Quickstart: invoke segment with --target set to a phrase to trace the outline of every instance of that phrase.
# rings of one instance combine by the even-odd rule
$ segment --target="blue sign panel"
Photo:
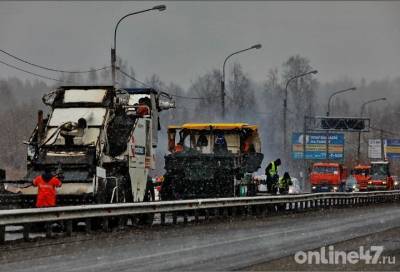
[[[316,160],[321,160],[326,159],[326,143],[327,133],[310,133],[306,135],[306,146],[305,159]],[[329,133],[329,149],[328,158],[332,160],[338,160],[343,159],[344,147],[344,143],[345,141],[343,133]],[[301,133],[292,133],[292,159],[303,159],[303,147],[304,135]]]
[[[384,148],[386,156],[386,158],[391,159],[400,159],[400,139],[388,139],[384,140]]]

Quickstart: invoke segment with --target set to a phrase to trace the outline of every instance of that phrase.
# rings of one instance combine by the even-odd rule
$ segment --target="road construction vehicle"
[[[348,172],[346,167],[339,163],[327,162],[321,162],[317,163],[313,163],[312,170],[310,174],[310,180],[312,192],[331,192],[344,191],[347,175],[348,177]]]
[[[6,173],[4,169],[0,169],[0,180],[5,180],[6,176]]]
[[[352,172],[352,174],[356,180],[359,191],[366,191],[368,186],[368,182],[370,178],[371,165],[366,165],[360,164],[355,166]]]
[[[22,180],[14,181],[1,181],[4,191],[8,193],[0,195],[0,203],[12,202],[28,207],[33,205],[33,201],[37,193],[37,188],[32,186],[32,180],[37,176],[43,173],[44,169],[49,169],[62,180],[62,186],[57,193],[58,205],[93,203],[138,202],[150,200],[151,194],[148,184],[148,176],[149,170],[155,167],[155,149],[158,143],[159,117],[159,112],[174,107],[174,103],[167,94],[160,93],[153,89],[116,89],[111,86],[67,86],[59,88],[43,97],[43,102],[51,108],[46,119],[40,110],[38,114],[38,122],[30,138],[26,143],[28,148],[27,157],[27,174]]]
[[[384,160],[386,161],[377,161],[371,162],[371,166],[370,179],[369,178],[367,189],[371,191],[374,190],[393,190],[394,188],[394,179],[391,177],[390,172],[390,165],[389,161]]]
[[[244,195],[255,195],[257,186],[252,181],[251,174],[260,168],[263,158],[261,151],[261,143],[257,126],[244,123],[189,123],[181,126],[169,126],[168,131],[168,149],[171,154],[165,155],[165,173],[161,191],[161,200],[170,200],[200,198],[229,197]]]

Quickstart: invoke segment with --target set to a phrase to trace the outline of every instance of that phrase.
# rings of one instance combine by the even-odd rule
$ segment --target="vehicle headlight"
[[[316,189],[316,186],[312,186],[312,189]]]
[[[384,184],[386,184],[386,181],[381,182]]]
[[[352,188],[355,189],[358,187],[355,185],[353,185]]]
[[[335,186],[334,185],[333,189],[336,190],[339,188]]]
[[[372,184],[372,181],[368,181],[368,184]]]
[[[393,184],[397,186],[398,185],[398,181],[397,181]]]

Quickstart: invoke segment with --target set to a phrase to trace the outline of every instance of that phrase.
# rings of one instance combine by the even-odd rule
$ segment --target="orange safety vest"
[[[33,185],[38,187],[38,191],[36,203],[36,207],[40,208],[41,207],[52,207],[56,206],[56,191],[55,187],[59,187],[61,186],[61,182],[57,177],[53,177],[49,180],[48,181],[44,180],[42,176],[38,176],[33,180]]]
[[[177,144],[176,146],[175,144],[175,148],[174,152],[177,153],[184,151],[183,150],[183,146],[179,144]]]

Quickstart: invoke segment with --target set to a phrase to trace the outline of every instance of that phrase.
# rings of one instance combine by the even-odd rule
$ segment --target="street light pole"
[[[351,87],[353,88],[350,88],[342,90],[337,91],[330,95],[328,102],[327,111],[326,116],[329,117],[330,113],[331,102],[333,97],[341,93],[352,91],[356,90],[358,88],[354,87]]]
[[[329,100],[328,98],[328,103],[326,116],[329,117],[330,113],[330,105],[333,97],[339,94],[346,92],[353,91],[357,89],[356,87],[346,89],[337,91],[330,95]],[[329,130],[327,130],[326,137],[326,158],[328,161],[329,157]]]
[[[221,84],[221,115],[224,120],[225,117],[225,66],[228,59],[234,55],[239,54],[246,51],[253,49],[259,49],[263,46],[260,44],[257,44],[245,49],[237,51],[231,54],[226,57],[223,63],[222,73]]]
[[[367,101],[362,104],[360,112],[360,117],[363,117],[364,112],[366,105],[367,105],[371,103],[382,101],[384,101],[387,99],[384,97],[382,98],[380,98]],[[358,139],[357,156],[357,163],[361,162],[360,161],[360,155],[361,137],[361,133],[359,130],[358,135]]]
[[[284,96],[283,107],[283,148],[284,154],[286,154],[287,148],[287,106],[288,88],[289,84],[294,80],[305,76],[311,74],[316,74],[319,72],[316,70],[312,70],[314,71],[311,71],[296,75],[288,79],[286,83]]]
[[[112,49],[111,50],[111,59],[112,77],[112,81],[114,87],[116,84],[116,37],[119,24],[126,18],[130,16],[138,14],[143,13],[154,10],[163,11],[167,8],[166,7],[165,5],[158,5],[151,8],[127,14],[121,18],[120,18],[115,27],[114,32],[114,44]]]

